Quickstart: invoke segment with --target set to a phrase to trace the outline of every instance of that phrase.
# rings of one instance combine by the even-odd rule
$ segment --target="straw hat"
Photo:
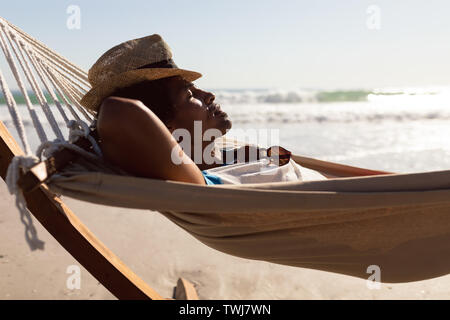
[[[129,86],[147,80],[155,80],[175,76],[179,76],[188,81],[193,81],[201,77],[201,73],[180,69],[176,65],[172,59],[172,53],[170,48],[160,35],[155,34],[146,37],[130,40],[113,47],[102,55],[89,70],[88,78],[92,88],[81,100],[81,105],[96,112],[104,99],[113,93],[116,89]]]

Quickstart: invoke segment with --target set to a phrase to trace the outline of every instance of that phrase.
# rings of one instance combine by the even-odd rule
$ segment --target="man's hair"
[[[173,101],[173,93],[169,90],[169,86],[167,84],[167,77],[162,79],[154,80],[146,80],[127,87],[117,89],[110,95],[119,97],[133,99],[141,101],[143,104],[156,114],[161,121],[167,125],[168,121],[172,120],[175,114],[175,105]]]

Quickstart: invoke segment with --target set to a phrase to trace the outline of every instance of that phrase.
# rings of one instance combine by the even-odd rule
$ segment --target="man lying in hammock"
[[[215,138],[226,133],[232,126],[227,114],[215,102],[215,95],[198,88],[191,82],[202,76],[198,73],[180,69],[173,62],[170,48],[158,34],[142,38],[131,40],[114,47],[101,56],[89,71],[89,78],[92,88],[83,98],[81,102],[83,106],[98,112],[97,126],[101,147],[105,160],[136,176],[201,184],[244,183],[252,183],[299,180],[327,179],[318,172],[302,167],[289,158],[290,152],[281,152],[275,164],[270,154],[271,150],[261,157],[261,151],[247,148],[242,149],[246,155],[242,162],[234,157],[229,165],[229,157],[213,148],[211,142],[203,138],[208,131],[216,132]],[[177,141],[173,134],[180,129],[186,130],[191,138],[192,152],[185,153],[181,147],[182,140]],[[219,160],[212,163],[201,156],[199,161],[192,156],[197,149],[202,156],[205,152]],[[195,144],[197,134],[201,135],[201,146]]]

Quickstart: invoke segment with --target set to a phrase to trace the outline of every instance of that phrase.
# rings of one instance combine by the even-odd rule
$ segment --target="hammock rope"
[[[21,142],[26,154],[29,155],[31,154],[31,149],[27,140],[24,126],[21,118],[18,113],[17,105],[9,88],[0,68],[0,85],[2,89],[3,94],[5,98],[8,109],[11,116],[16,129],[19,135]]]
[[[101,151],[93,138],[89,136],[89,125],[93,120],[94,113],[82,107],[79,101],[89,87],[86,72],[61,56],[57,54],[35,39],[0,17],[0,44],[17,83],[25,100],[31,118],[41,143],[36,153],[41,160],[42,151],[49,148],[52,144],[56,147],[66,146],[82,153],[89,157],[82,149],[68,144],[81,136],[88,138],[91,142],[97,155],[101,157]],[[20,130],[20,138],[28,156],[32,155],[25,132],[22,120],[12,94],[7,85],[2,72],[0,71],[2,87],[7,105],[15,124]],[[57,139],[50,142],[41,123],[32,103],[24,82],[20,74],[16,59],[24,74],[46,117],[51,128]],[[69,130],[69,137],[65,139],[44,93],[39,85],[33,70],[42,82]],[[64,103],[65,107],[69,110],[74,119],[70,120],[61,103],[60,98]],[[87,122],[83,121],[73,107],[74,106]],[[9,47],[4,38],[8,39]],[[88,87],[83,89],[82,85]]]
[[[18,156],[13,159],[7,171],[6,182],[10,193],[16,195],[16,205],[19,210],[22,222],[25,226],[27,240],[32,250],[43,247],[43,243],[37,238],[37,234],[32,222],[31,216],[27,209],[23,194],[17,184],[20,174],[61,148],[69,149],[92,161],[98,161],[102,156],[100,148],[94,138],[89,135],[94,113],[85,109],[80,105],[79,101],[89,88],[88,78],[85,71],[0,17],[0,44],[2,51],[25,102],[25,104],[40,142],[35,154],[31,150],[23,121],[13,94],[8,85],[2,70],[0,68],[0,83],[7,107],[25,152],[25,156]],[[50,141],[30,96],[30,91],[34,94],[56,139]],[[42,84],[69,130],[68,137],[64,137],[46,95],[39,84],[38,78]],[[73,144],[79,137],[85,137],[91,142],[95,155]],[[64,109],[63,103],[73,118],[71,120]],[[80,113],[86,121],[81,120]],[[21,76],[21,71],[25,77]]]
[[[18,55],[16,50],[14,50],[16,55],[29,83],[30,83],[34,93],[37,98],[51,127],[57,138],[63,140],[64,138],[62,133],[59,127],[53,114],[50,109],[47,101],[40,87],[37,83],[37,81],[31,70],[30,63],[25,59],[24,50],[25,45],[22,41],[21,45],[17,40],[17,36],[14,36],[13,38],[16,44],[19,49],[20,56]],[[11,47],[15,48],[11,42]],[[8,40],[12,39],[9,36]],[[37,69],[36,65],[34,69]]]
[[[16,63],[12,57],[11,52],[4,39],[4,35],[8,37],[8,31],[6,26],[2,25],[2,33],[0,33],[0,44],[4,53],[6,59],[12,71],[21,92],[24,97],[30,116],[33,122],[34,127],[41,142],[47,141],[47,137],[43,128],[39,120],[34,107],[30,99],[21,76],[20,75]],[[15,116],[20,118],[17,108],[13,111],[17,113]],[[9,92],[9,96],[13,96],[11,92]],[[26,135],[24,140],[27,140]]]
[[[36,70],[41,81],[44,85],[46,89],[49,93],[55,104],[63,119],[67,126],[69,123],[69,119],[66,114],[59,101],[54,91],[49,82],[50,79],[47,78],[47,75],[44,75],[44,70],[39,60],[36,60],[33,54],[30,55],[28,51],[27,50],[27,54],[29,58],[33,61],[33,64],[36,68]]]
[[[84,70],[70,61],[49,48],[43,43],[34,38],[17,27],[4,19],[0,17],[0,25],[4,25],[9,27],[10,29],[14,30],[15,34],[19,35],[33,48],[41,55],[45,57],[48,62],[53,64],[56,66],[65,70],[72,75],[72,79],[76,79],[84,84],[88,89],[90,86],[87,74]]]

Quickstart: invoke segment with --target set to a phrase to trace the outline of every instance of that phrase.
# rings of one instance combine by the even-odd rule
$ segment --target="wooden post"
[[[28,208],[32,214],[57,241],[89,272],[106,288],[119,299],[164,299],[133,272],[115,255],[102,243],[88,229],[66,205],[43,184],[39,188],[24,194]],[[15,155],[23,155],[23,152],[0,120],[0,176],[5,179],[7,167]]]

